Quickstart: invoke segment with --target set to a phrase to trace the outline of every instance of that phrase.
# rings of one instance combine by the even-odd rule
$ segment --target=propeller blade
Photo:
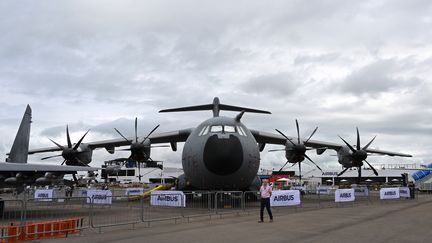
[[[63,156],[61,154],[59,155],[57,155],[45,157],[41,158],[41,160],[44,160],[56,157],[58,157]]]
[[[63,165],[67,160],[66,159],[60,164]]]
[[[361,149],[360,142],[360,137],[358,127],[356,127],[357,133],[357,140],[356,149],[359,150]]]
[[[118,129],[114,128],[115,131],[124,139],[129,142],[129,141]]]
[[[76,184],[78,181],[77,176],[76,178],[76,174],[72,174],[73,179]]]
[[[140,183],[141,181],[141,176],[142,178],[140,171],[140,166],[141,168],[140,163],[138,160],[138,172],[139,176],[138,174],[139,180]]]
[[[376,170],[368,161],[364,160],[373,171],[376,176],[378,176],[378,172]]]
[[[52,142],[58,147],[63,150],[64,150],[64,147],[53,140],[49,138],[48,139]]]
[[[85,137],[88,133],[90,130],[88,130],[81,138],[78,142],[78,143],[74,145],[76,146],[74,146],[73,150],[77,150],[80,145]]]
[[[276,131],[284,137],[287,139],[285,140],[288,140],[291,144],[295,146],[296,144],[293,143],[287,136],[277,129],[275,129]]]
[[[310,157],[305,154],[306,155],[304,155],[306,159],[307,159],[312,163],[322,172],[323,172],[321,168],[311,159],[310,158]]]
[[[300,135],[298,121],[296,118],[295,123],[296,121],[296,126],[298,138],[298,144],[300,144]]]
[[[289,162],[288,160],[280,169],[279,171],[283,171],[282,170]]]
[[[350,149],[353,153],[357,151],[347,142],[340,136],[338,135],[341,140],[342,138],[342,140]]]
[[[305,142],[306,143],[309,141],[316,132],[318,128],[317,126],[315,129],[309,137]]]
[[[137,127],[137,116],[135,119],[135,142],[138,143]]]
[[[372,143],[375,139],[376,137],[376,136],[363,148],[362,149],[362,150],[366,150]]]
[[[69,133],[68,126],[67,124],[67,130],[66,128],[67,134],[67,138],[68,148],[72,148],[72,144]]]
[[[298,162],[299,166],[299,179],[301,185],[302,174],[301,171],[301,162]]]
[[[344,170],[337,175],[338,177],[346,172],[349,168],[345,168]]]
[[[151,148],[157,148],[168,147],[172,147],[169,145],[157,145],[155,146],[151,146]]]
[[[285,149],[275,149],[273,150],[268,150],[268,152],[272,152],[281,151],[285,151]]]
[[[360,184],[361,178],[361,166],[359,166],[358,169],[358,178],[357,183]]]
[[[144,139],[141,143],[141,144],[145,142],[144,141],[148,139],[148,137],[161,125],[159,124],[144,138]]]
[[[117,151],[130,151],[132,149],[128,148],[125,148],[127,149],[121,149]]]

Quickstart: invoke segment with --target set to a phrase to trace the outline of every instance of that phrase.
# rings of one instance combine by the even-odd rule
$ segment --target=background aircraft
[[[27,163],[29,143],[31,119],[32,110],[28,104],[10,152],[5,162],[0,163],[0,184],[4,187],[15,187],[22,191],[25,185],[38,184],[43,185],[62,182],[64,174],[70,174],[75,175],[79,171],[87,171],[89,172],[98,170],[98,168],[77,166],[46,165],[40,164],[31,164]]]
[[[327,149],[335,149],[340,155],[340,161],[346,166],[357,166],[348,157],[354,158],[354,151],[345,150],[345,146],[339,144],[312,140],[309,138],[305,140],[299,138],[299,133],[297,138],[248,129],[240,120],[245,112],[271,114],[267,111],[223,104],[220,104],[219,99],[215,97],[212,104],[185,107],[163,110],[159,112],[178,112],[191,111],[212,110],[214,116],[199,124],[198,127],[157,134],[152,134],[146,138],[151,144],[160,143],[170,143],[173,150],[177,149],[176,142],[185,142],[182,154],[182,165],[185,174],[179,177],[178,188],[183,189],[187,188],[225,190],[248,190],[252,186],[256,186],[260,183],[256,175],[260,164],[260,153],[267,143],[285,145],[287,152],[287,160],[295,163],[302,157],[306,157],[305,152],[309,149],[292,149],[296,144],[292,141],[297,141],[297,145],[303,145],[309,148],[317,149],[317,153],[321,154]],[[114,147],[128,145],[129,141],[138,140],[134,138],[124,138],[88,143],[90,147],[102,147],[109,148],[114,152]],[[364,148],[365,152],[384,154],[394,156],[411,156],[406,154]],[[235,118],[219,116],[221,110],[234,111],[240,112]]]

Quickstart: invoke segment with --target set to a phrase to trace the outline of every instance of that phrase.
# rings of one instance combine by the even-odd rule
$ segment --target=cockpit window
[[[235,133],[235,127],[233,126],[224,126],[224,132],[229,133]]]
[[[198,136],[203,136],[207,134],[208,134],[209,126],[204,126],[206,127],[203,127]]]
[[[237,126],[237,129],[240,135],[244,136],[248,136],[246,134],[241,126]]]
[[[210,132],[215,133],[222,132],[223,130],[223,126],[219,125],[214,125],[216,126],[212,126],[210,130]]]

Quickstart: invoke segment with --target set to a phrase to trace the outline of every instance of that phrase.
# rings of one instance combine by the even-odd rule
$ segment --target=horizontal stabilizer
[[[195,106],[184,107],[169,109],[160,110],[159,112],[178,112],[191,111],[212,110],[214,118],[219,116],[219,111],[221,110],[234,111],[241,111],[253,113],[256,113],[271,114],[271,112],[262,110],[255,109],[236,106],[221,104],[220,105],[219,98],[215,97],[212,104],[201,105]]]

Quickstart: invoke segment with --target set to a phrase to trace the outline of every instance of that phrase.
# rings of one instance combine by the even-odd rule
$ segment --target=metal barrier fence
[[[213,192],[200,191],[196,192],[185,192],[180,194],[160,193],[136,201],[126,196],[114,196],[108,197],[109,204],[102,204],[93,198],[87,197],[65,197],[55,198],[50,201],[33,199],[18,199],[0,200],[0,229],[0,239],[15,238],[24,235],[28,238],[44,235],[53,235],[60,232],[72,232],[70,228],[56,228],[52,226],[29,226],[40,222],[52,222],[70,220],[69,224],[73,224],[73,232],[78,232],[90,228],[95,228],[100,230],[105,227],[110,227],[122,225],[133,225],[143,223],[148,227],[159,222],[171,222],[176,223],[190,220],[196,217],[221,217],[227,214],[237,215],[255,213],[260,209],[260,193],[255,191],[233,191],[229,192],[223,191]],[[273,207],[273,212],[282,214],[300,210],[313,210],[321,208],[376,204],[396,203],[407,202],[405,198],[390,200],[380,200],[380,191],[371,191],[366,195],[357,195],[354,202],[336,204],[334,190],[327,194],[318,193],[312,190],[301,193],[301,204],[297,206],[279,207]],[[431,195],[417,193],[415,198],[427,198]],[[155,203],[156,199],[161,199],[167,202],[160,204]],[[178,196],[174,202],[174,195]]]

